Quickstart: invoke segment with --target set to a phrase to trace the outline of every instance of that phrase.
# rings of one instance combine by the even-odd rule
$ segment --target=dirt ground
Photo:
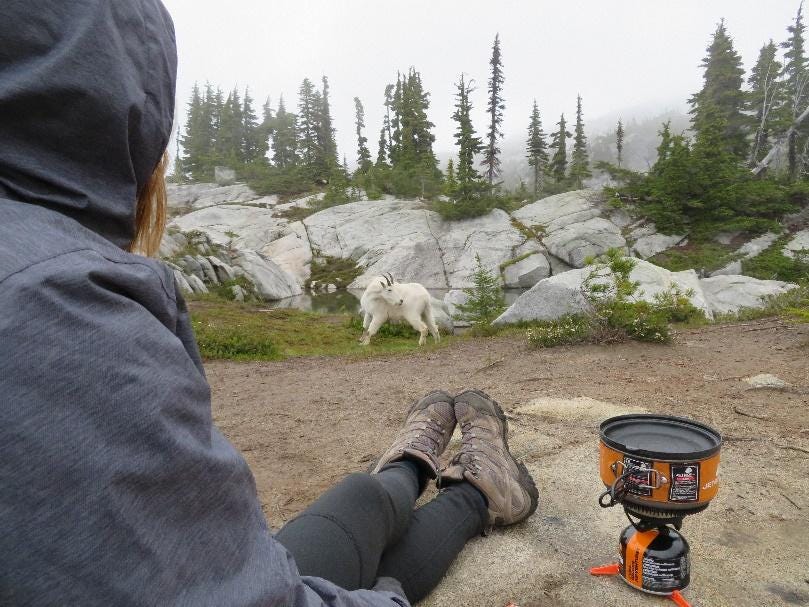
[[[584,607],[662,605],[674,603],[634,591],[617,579],[590,578],[587,567],[615,561],[618,535],[627,522],[619,508],[604,510],[598,507],[598,425],[604,418],[627,411],[645,411],[693,417],[720,429],[724,435],[720,492],[707,511],[686,520],[683,531],[692,548],[692,583],[685,593],[694,606],[749,606],[809,605],[809,346],[809,325],[791,326],[772,320],[683,331],[670,347],[635,343],[528,350],[524,340],[515,337],[460,341],[436,352],[358,360],[323,358],[266,363],[209,362],[206,366],[213,390],[215,421],[246,457],[253,470],[266,517],[277,528],[348,472],[361,470],[390,443],[410,403],[434,387],[456,393],[469,386],[485,390],[501,403],[510,417],[512,451],[524,460],[540,488],[540,508],[528,522],[471,541],[437,590],[422,605],[500,607],[512,600],[522,607],[553,605]],[[785,390],[751,389],[744,377],[770,372],[793,385]]]

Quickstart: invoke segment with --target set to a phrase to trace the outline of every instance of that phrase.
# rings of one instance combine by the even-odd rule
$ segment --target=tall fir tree
[[[469,96],[473,89],[472,82],[466,82],[462,73],[457,84],[455,111],[451,117],[457,124],[454,136],[458,147],[458,161],[455,173],[457,182],[456,197],[460,200],[469,199],[479,192],[480,175],[475,168],[473,157],[483,149],[482,139],[476,136],[471,120],[472,105]]]
[[[250,95],[249,88],[246,88],[242,102],[242,109],[241,113],[242,125],[242,151],[243,161],[247,163],[256,163],[264,159],[267,151],[265,143],[266,140],[260,127],[257,116],[253,107],[253,99]]]
[[[559,128],[553,133],[550,147],[554,152],[550,161],[549,170],[552,177],[556,183],[564,183],[567,178],[567,146],[566,142],[568,138],[573,137],[571,133],[567,131],[564,114],[561,114],[560,121],[556,124]]]
[[[535,199],[542,190],[544,178],[547,172],[549,159],[548,155],[546,138],[542,128],[540,114],[536,99],[534,101],[528,129],[528,137],[526,149],[528,162],[529,166],[533,169],[533,192]]]
[[[752,69],[748,79],[749,91],[747,92],[746,109],[752,117],[753,138],[748,157],[748,163],[750,167],[754,166],[764,157],[771,147],[770,134],[777,121],[779,108],[783,108],[784,104],[782,83],[780,79],[783,66],[777,59],[777,47],[771,39],[768,44],[764,45],[760,50],[756,64]]]
[[[383,117],[383,135],[385,139],[384,147],[386,155],[384,160],[380,161],[378,156],[377,164],[387,164],[387,160],[391,160],[392,124],[393,99],[395,86],[392,84],[387,84],[385,90],[385,100],[384,104],[385,108],[385,114]],[[382,136],[380,139],[380,151],[382,148]]]
[[[384,167],[389,166],[387,162],[389,156],[388,153],[388,142],[385,125],[380,129],[380,137],[378,143],[378,148],[377,159],[375,165],[377,167]]]
[[[210,135],[205,124],[204,98],[199,86],[196,82],[193,87],[187,110],[185,130],[185,134],[180,140],[183,147],[183,154],[182,165],[183,175],[195,181],[201,181],[206,177],[207,165],[206,157],[209,152],[210,142]]]
[[[489,117],[489,123],[487,135],[487,142],[482,162],[489,185],[493,186],[495,180],[500,174],[500,162],[499,155],[501,151],[497,144],[503,135],[502,130],[503,112],[505,108],[505,104],[502,91],[504,82],[504,77],[499,36],[499,32],[495,38],[492,49],[492,55],[489,63],[491,69],[488,84],[488,95],[487,110]]]
[[[358,168],[360,172],[364,173],[372,166],[371,159],[371,154],[367,146],[367,138],[362,134],[365,127],[365,114],[363,106],[359,97],[354,97],[355,111],[355,122],[358,145],[357,158]]]
[[[662,130],[658,133],[660,136],[660,143],[657,148],[657,159],[655,164],[652,168],[652,173],[659,175],[670,155],[672,146],[671,121],[669,120],[662,124]]]
[[[748,147],[747,135],[749,120],[744,113],[745,97],[742,87],[744,72],[740,55],[734,50],[733,43],[722,20],[717,27],[702,63],[704,70],[704,83],[702,89],[690,99],[692,127],[698,137],[701,130],[709,125],[711,120],[719,117],[725,124],[724,142],[727,150],[741,161],[746,159]]]
[[[453,157],[448,160],[445,176],[444,187],[444,194],[450,197],[455,197],[457,193],[458,182],[456,180]]]
[[[390,103],[391,115],[390,119],[389,150],[389,159],[391,166],[395,167],[398,163],[401,150],[401,112],[403,103],[402,94],[402,82],[401,73],[397,73],[397,80],[393,89]]]
[[[318,111],[318,140],[324,162],[328,168],[338,163],[338,156],[330,104],[330,89],[327,76],[322,76],[322,89]]]
[[[616,140],[617,162],[618,168],[622,167],[623,157],[624,142],[625,134],[624,126],[621,119],[619,118],[616,130]]]
[[[317,178],[315,167],[321,155],[319,148],[318,135],[319,125],[318,120],[320,97],[316,94],[316,90],[311,81],[305,77],[299,90],[298,113],[298,152],[302,165],[309,171],[312,178]]]
[[[809,74],[807,74],[807,61],[804,34],[806,27],[803,21],[802,9],[804,3],[800,3],[795,20],[792,25],[788,26],[789,39],[780,45],[785,49],[783,67],[786,102],[784,106],[783,119],[784,127],[788,128],[797,118],[806,107],[809,96]],[[805,160],[800,158],[800,146],[807,136],[807,126],[789,131],[788,144],[788,168],[790,179],[796,179],[803,173]]]
[[[581,95],[577,95],[577,102],[576,121],[574,133],[574,142],[570,165],[570,177],[579,189],[582,189],[584,180],[592,176],[589,166],[589,153],[587,147],[587,141],[584,130],[583,114],[582,109],[582,100]]]
[[[242,103],[237,89],[233,89],[228,95],[221,110],[216,140],[216,162],[225,166],[235,169],[245,161],[243,146],[244,138],[244,129],[242,113]]]
[[[297,151],[299,147],[297,133],[297,123],[296,116],[286,110],[283,95],[280,95],[278,109],[272,124],[272,162],[279,169],[288,169],[295,166],[298,160]]]

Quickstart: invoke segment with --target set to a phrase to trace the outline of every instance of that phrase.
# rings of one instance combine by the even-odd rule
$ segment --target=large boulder
[[[508,214],[497,209],[482,217],[452,222],[443,222],[437,213],[427,210],[418,201],[385,200],[381,201],[362,201],[330,208],[303,219],[312,250],[320,255],[351,259],[366,270],[349,287],[363,289],[374,276],[390,271],[401,282],[418,282],[429,288],[455,288],[472,286],[471,276],[475,268],[475,256],[479,255],[484,266],[498,275],[500,265],[513,258],[513,251],[528,240],[512,223]]]
[[[455,327],[465,327],[472,326],[470,322],[461,318],[462,314],[457,306],[467,304],[469,297],[467,293],[462,290],[454,289],[446,293],[443,300],[445,306],[448,314],[452,321]]]
[[[682,244],[686,237],[683,235],[674,235],[653,234],[639,237],[632,247],[633,252],[642,259],[646,259],[670,248]]]
[[[253,206],[233,204],[224,204],[201,209],[176,218],[168,225],[184,232],[200,231],[207,235],[211,242],[222,247],[257,251],[268,244],[288,234],[288,220],[274,216],[272,209]]]
[[[301,221],[287,225],[287,233],[279,239],[275,240],[261,248],[260,252],[266,257],[271,259],[295,278],[300,285],[306,285],[311,275],[312,251],[306,229]]]
[[[187,246],[188,242],[186,238],[182,233],[165,231],[160,244],[158,253],[161,258],[168,258],[176,256]]]
[[[580,190],[560,194],[548,197],[523,207],[514,212],[513,216],[519,221],[529,227],[541,226],[544,231],[549,232],[557,230],[573,223],[579,223],[600,216],[601,212],[599,206],[600,196],[597,192],[590,190]]]
[[[549,232],[542,240],[549,252],[572,266],[580,268],[585,265],[588,258],[595,257],[613,248],[626,250],[626,241],[621,232],[620,228],[608,220],[600,217],[595,217],[582,222],[571,223],[560,229]]]
[[[587,258],[601,254],[612,248],[625,249],[627,243],[622,234],[622,227],[604,217],[602,196],[593,190],[579,190],[548,197],[523,207],[513,214],[515,219],[526,226],[543,234],[542,240],[549,253],[570,266],[579,268],[583,267]],[[625,217],[619,217],[619,223],[624,224]]]
[[[582,290],[583,281],[590,271],[587,267],[569,271],[542,280],[521,296],[500,316],[492,324],[500,325],[526,321],[538,320],[542,321],[553,320],[569,314],[582,313],[588,306]]]
[[[582,313],[589,308],[584,292],[584,282],[594,269],[587,267],[559,274],[541,281],[521,296],[493,323],[498,325],[535,320],[545,321],[557,319],[568,314]],[[640,283],[635,296],[637,300],[654,301],[657,294],[674,289],[689,295],[690,302],[705,314],[708,319],[713,318],[713,311],[701,289],[700,281],[694,271],[672,272],[642,260],[637,260],[629,279]]]
[[[711,308],[715,314],[721,314],[736,313],[745,308],[760,308],[765,306],[768,298],[782,294],[798,286],[793,284],[774,280],[761,280],[746,276],[717,275],[699,281],[703,292]]]
[[[507,262],[506,266],[503,270],[503,279],[505,287],[514,288],[530,288],[539,281],[551,275],[551,267],[548,259],[542,252],[533,252],[515,262]]]
[[[790,258],[794,258],[801,253],[804,259],[809,257],[809,228],[796,233],[792,239],[786,244],[783,250],[783,255]]]
[[[245,184],[221,185],[213,183],[199,183],[197,184],[167,184],[168,204],[170,208],[188,208],[199,209],[224,203],[236,203],[262,200],[265,203],[277,202],[277,197],[269,197],[263,199]]]
[[[254,251],[246,250],[241,250],[234,256],[234,265],[242,268],[246,276],[254,285],[258,294],[263,298],[269,300],[277,300],[302,294],[302,289],[293,276],[281,268],[277,264]]]

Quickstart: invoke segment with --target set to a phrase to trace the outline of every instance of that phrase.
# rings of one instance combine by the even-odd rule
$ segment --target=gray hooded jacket
[[[0,605],[55,605],[106,606],[151,605],[391,607],[408,603],[391,592],[347,591],[321,579],[300,576],[290,555],[270,536],[247,464],[211,423],[210,393],[183,301],[166,266],[121,250],[133,237],[135,199],[167,145],[173,118],[176,53],[172,22],[159,0],[3,0],[0,10]]]

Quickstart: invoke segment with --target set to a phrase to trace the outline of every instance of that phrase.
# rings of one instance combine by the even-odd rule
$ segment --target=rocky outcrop
[[[626,249],[627,243],[622,234],[622,228],[606,218],[602,216],[601,199],[598,193],[586,189],[552,196],[525,206],[515,212],[514,216],[518,221],[542,234],[542,242],[551,254],[573,267],[584,267],[586,258],[598,256],[611,248]]]
[[[687,241],[685,235],[674,235],[650,234],[638,238],[632,246],[633,253],[642,259],[647,259],[672,247],[682,245]]]
[[[241,250],[234,257],[234,264],[243,270],[246,276],[254,285],[258,294],[265,299],[271,300],[284,299],[302,294],[302,288],[292,276],[271,260],[254,251],[246,250]]]
[[[787,257],[794,258],[798,255],[801,254],[803,258],[809,258],[809,228],[796,233],[792,239],[786,244],[783,250],[783,254]]]
[[[364,271],[349,288],[364,288],[373,276],[389,271],[401,282],[419,282],[429,288],[460,288],[472,286],[471,277],[475,267],[475,256],[479,255],[483,266],[498,274],[500,265],[512,259],[514,250],[528,240],[511,222],[509,215],[503,211],[496,210],[483,217],[453,222],[442,221],[439,215],[426,209],[417,201],[386,200],[382,201],[361,201],[326,209],[303,220],[312,249],[325,256],[353,259]]]
[[[778,238],[778,235],[774,233],[766,233],[745,243],[734,252],[734,260],[730,262],[723,267],[711,273],[711,276],[734,275],[740,275],[743,270],[742,261],[746,259],[750,259],[758,255],[773,245]],[[737,237],[739,233],[732,233],[729,237]],[[723,242],[718,237],[717,242]],[[725,240],[729,243],[732,240]]]
[[[284,216],[291,210],[307,207],[316,195],[280,204],[277,197],[261,197],[244,185],[169,185],[171,207],[190,211],[173,219],[161,246],[161,256],[175,259],[192,249],[196,251],[177,262],[190,288],[194,289],[190,276],[210,285],[225,282],[242,275],[261,284],[258,293],[272,299],[298,294],[310,281],[312,259],[331,257],[351,260],[363,271],[348,287],[363,289],[373,276],[389,271],[401,282],[418,282],[432,289],[455,289],[471,287],[477,255],[485,268],[501,276],[504,287],[529,288],[585,265],[586,260],[616,247],[644,259],[685,241],[683,236],[658,234],[653,224],[634,220],[625,210],[609,208],[600,193],[585,189],[552,196],[524,206],[511,215],[499,209],[474,219],[446,222],[419,201],[387,198],[377,201],[365,200],[329,208],[294,222]],[[754,255],[772,245],[778,236],[769,233],[744,245],[737,252],[739,258]],[[789,256],[806,246],[806,230],[794,238],[783,251]],[[741,272],[741,264],[737,261],[717,273]],[[548,284],[562,288],[574,274]],[[657,274],[648,287],[666,282]],[[204,234],[204,241],[195,242],[198,233]]]
[[[767,304],[767,299],[779,295],[797,287],[797,285],[780,281],[770,280],[762,280],[745,276],[730,276],[720,275],[700,280],[700,285],[707,301],[715,314],[723,314],[736,313],[745,308],[760,308]]]
[[[184,208],[199,209],[225,203],[238,203],[254,201],[264,204],[276,204],[278,200],[277,196],[262,198],[245,184],[222,185],[207,183],[198,183],[196,184],[167,184],[168,203],[170,208]]]
[[[498,325],[537,320],[542,321],[554,320],[566,315],[581,313],[590,308],[584,293],[584,282],[593,271],[590,267],[573,270],[542,280],[516,300],[494,323]],[[655,295],[675,288],[684,294],[689,293],[689,298],[692,304],[699,309],[709,318],[713,318],[713,310],[702,291],[699,279],[694,271],[672,272],[645,261],[638,260],[629,278],[639,283],[635,297],[639,300],[654,301]]]

